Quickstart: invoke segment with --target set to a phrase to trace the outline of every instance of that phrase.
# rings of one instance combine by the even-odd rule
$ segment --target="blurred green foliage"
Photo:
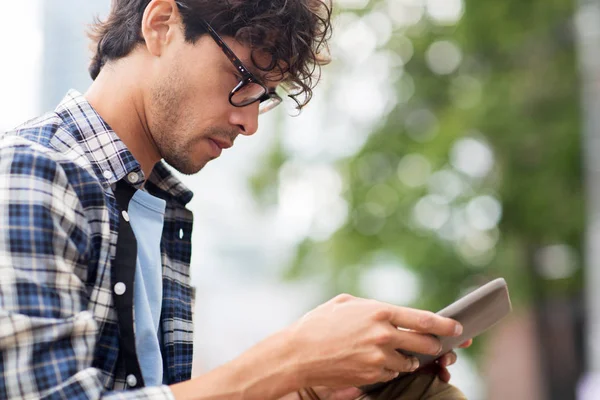
[[[287,277],[326,276],[331,296],[342,291],[360,295],[359,274],[384,259],[410,269],[418,276],[424,289],[414,306],[436,311],[455,299],[465,290],[500,276],[507,278],[513,300],[518,305],[532,301],[533,286],[551,296],[570,296],[581,291],[584,210],[581,157],[579,89],[573,27],[574,2],[567,0],[493,1],[465,0],[463,17],[455,24],[449,26],[437,23],[425,15],[415,26],[406,27],[396,26],[389,41],[378,50],[402,54],[407,38],[413,43],[413,56],[403,67],[405,73],[392,83],[401,99],[408,85],[414,85],[414,93],[406,102],[399,102],[374,130],[359,153],[335,163],[344,179],[345,197],[350,209],[346,223],[326,241],[316,241],[308,238],[298,247],[297,256],[287,272]],[[498,200],[503,209],[498,226],[472,231],[470,239],[460,236],[460,224],[468,225],[464,208],[481,196]],[[462,54],[460,65],[450,74],[435,74],[426,59],[432,44],[440,41],[453,42]],[[572,251],[573,273],[553,280],[538,272],[554,253],[541,260],[539,251],[554,244]],[[288,156],[278,143],[271,156],[253,181],[258,197],[275,193],[278,182],[277,170]],[[463,161],[482,156],[468,151],[491,149],[493,162],[489,171],[481,176],[465,173],[452,159],[461,142]],[[434,194],[433,200],[442,200],[442,211],[425,207],[446,222],[434,230],[423,227],[414,219],[416,205],[425,197]],[[408,185],[398,176],[422,173],[428,162],[431,171],[427,182]],[[374,10],[386,9],[386,2],[373,0],[366,9],[337,11],[365,16]],[[408,161],[412,159],[414,168],[399,172]],[[445,172],[437,177],[437,187],[431,176],[440,170]],[[461,192],[449,194],[457,184]]]

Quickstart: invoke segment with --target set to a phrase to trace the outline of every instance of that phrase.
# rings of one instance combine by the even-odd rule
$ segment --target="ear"
[[[180,23],[181,25],[181,17],[177,6],[173,0],[152,0],[145,9],[142,21],[141,31],[149,53],[158,57],[162,55],[167,45],[175,40],[178,34],[181,34]]]

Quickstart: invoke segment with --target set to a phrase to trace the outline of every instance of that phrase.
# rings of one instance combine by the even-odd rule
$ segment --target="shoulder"
[[[64,148],[57,146],[57,142],[68,142],[74,151],[78,145],[75,140],[69,140],[69,132],[65,122],[57,113],[51,112],[26,122],[12,130],[0,134],[0,150],[6,154],[11,152],[44,155],[49,158],[55,159],[57,162],[68,161],[67,155]]]
[[[51,149],[47,147],[43,144],[32,140],[25,135],[15,134],[18,132],[8,132],[0,138],[0,181],[9,182],[14,185],[22,182],[31,181],[30,184],[35,183],[31,189],[35,189],[49,184],[67,186],[68,180],[61,165],[62,157]]]
[[[63,166],[50,150],[39,144],[30,141],[22,137],[14,136],[0,139],[0,196],[11,209],[13,213],[19,210],[29,210],[33,207],[41,206],[62,217],[66,217],[73,221],[77,219],[77,214],[81,215],[82,207],[74,187],[76,183],[70,180]]]
[[[79,254],[85,254],[88,244],[90,229],[83,201],[86,195],[82,191],[82,170],[69,167],[72,163],[63,155],[53,149],[45,138],[49,133],[48,124],[19,131],[8,132],[0,137],[0,221],[4,221],[9,230],[9,237],[19,237],[23,248],[31,252],[34,247],[39,254],[47,254],[55,251],[49,243],[63,243],[58,239],[62,231],[76,246]],[[48,242],[45,238],[50,231],[54,237],[54,242]],[[29,236],[23,236],[18,232],[29,232]],[[65,245],[62,250],[68,251],[70,247]]]
[[[49,113],[24,124],[11,131],[6,132],[0,136],[0,197],[8,191],[13,191],[20,187],[39,192],[40,197],[49,196],[55,197],[65,196],[67,200],[74,196],[73,202],[86,198],[86,193],[81,191],[97,190],[100,194],[102,187],[93,173],[90,173],[90,163],[78,142],[69,134],[68,127],[64,127],[64,121],[55,113]]]

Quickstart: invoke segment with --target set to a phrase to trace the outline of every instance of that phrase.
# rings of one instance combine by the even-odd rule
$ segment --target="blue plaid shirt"
[[[132,399],[173,399],[168,385],[133,389],[128,387],[123,364],[118,358],[119,348],[117,317],[112,298],[111,265],[115,257],[119,216],[113,190],[117,182],[125,178],[138,189],[145,179],[139,165],[125,145],[79,93],[70,91],[54,112],[44,115],[0,136],[0,399],[97,399],[101,398]],[[163,298],[161,320],[165,382],[171,384],[191,379],[193,329],[192,314],[194,291],[190,285],[189,268],[191,252],[192,213],[184,207],[192,199],[192,193],[160,162],[154,169],[145,186],[150,193],[167,201],[161,246],[163,281]]]

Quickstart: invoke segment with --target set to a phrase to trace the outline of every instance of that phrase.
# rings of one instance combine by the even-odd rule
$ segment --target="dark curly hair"
[[[328,44],[331,34],[331,18],[332,6],[328,0],[179,0],[175,3],[182,3],[186,7],[179,7],[184,26],[185,40],[190,43],[194,43],[206,32],[199,20],[203,18],[220,34],[233,37],[237,40],[251,47],[254,56],[255,50],[272,56],[269,65],[257,65],[253,55],[252,60],[256,67],[279,80],[285,75],[284,85],[300,109],[310,101],[313,89],[320,79],[321,67],[329,62]],[[110,13],[105,21],[96,20],[88,34],[93,41],[92,48],[95,52],[89,68],[90,78],[95,79],[104,65],[109,61],[127,56],[143,38],[141,34],[141,25],[143,14],[150,0],[113,0]]]

